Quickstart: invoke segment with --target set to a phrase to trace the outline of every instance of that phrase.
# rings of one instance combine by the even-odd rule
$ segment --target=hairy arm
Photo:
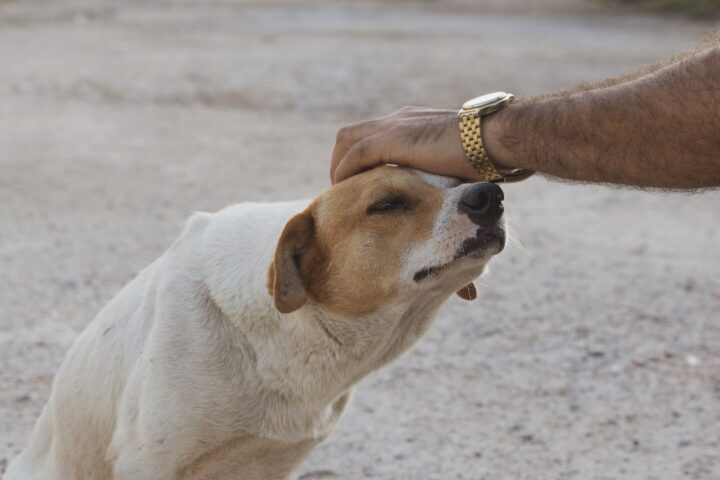
[[[688,189],[720,186],[720,46],[711,46],[699,51],[689,52],[666,63],[653,66],[631,76],[583,86],[555,95],[524,100],[485,118],[482,127],[484,144],[491,159],[498,167],[531,169],[546,175],[570,180],[673,189]],[[334,181],[339,181],[355,173],[382,163],[406,165],[440,174],[456,176],[472,181],[481,180],[468,163],[462,150],[456,111],[405,108],[386,117],[345,127],[339,132],[330,173]]]
[[[637,78],[610,86],[524,102],[509,107],[486,119],[483,126],[488,155],[500,166],[517,166],[536,170],[544,174],[571,180],[651,187],[687,189],[720,186],[720,47],[715,47]]]

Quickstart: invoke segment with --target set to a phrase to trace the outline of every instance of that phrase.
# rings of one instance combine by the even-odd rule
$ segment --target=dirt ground
[[[307,2],[247,1],[0,1],[0,469],[24,444],[49,393],[52,377],[72,340],[121,286],[172,242],[189,213],[247,200],[290,199],[313,196],[328,186],[328,165],[335,132],[341,124],[385,113],[407,104],[452,107],[477,94],[500,89],[527,96],[621,73],[694,44],[712,25],[676,18],[604,13],[577,0]],[[297,479],[719,479],[720,470],[720,193],[664,194],[556,183],[539,178],[506,188],[506,211],[525,249],[508,248],[482,282],[479,302],[448,301],[431,333],[409,355],[363,382],[336,434],[303,464]]]

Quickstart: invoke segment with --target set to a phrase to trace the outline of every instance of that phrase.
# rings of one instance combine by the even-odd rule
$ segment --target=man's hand
[[[392,164],[406,166],[442,175],[477,181],[480,177],[468,161],[464,152],[461,141],[457,111],[439,110],[417,107],[405,107],[385,117],[358,123],[344,127],[338,132],[330,172],[331,180],[335,183],[362,171],[384,164]]]

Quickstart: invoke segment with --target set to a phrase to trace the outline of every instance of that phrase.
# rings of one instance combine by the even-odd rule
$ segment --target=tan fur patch
[[[397,294],[398,276],[401,270],[403,254],[419,243],[426,241],[431,234],[444,199],[443,190],[425,183],[418,175],[406,170],[390,167],[382,167],[351,178],[332,187],[315,200],[302,215],[311,216],[314,226],[314,238],[296,257],[306,294],[315,301],[336,312],[351,315],[360,315],[372,312]],[[402,202],[403,208],[389,212],[368,214],[368,207],[390,198]],[[274,276],[276,303],[280,271],[276,255]]]

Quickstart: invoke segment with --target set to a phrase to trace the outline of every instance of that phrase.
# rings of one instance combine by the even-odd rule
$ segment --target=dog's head
[[[329,311],[348,316],[360,316],[374,311],[379,307],[394,301],[400,302],[436,293],[449,295],[455,291],[463,298],[472,299],[475,295],[472,280],[480,275],[490,258],[502,250],[505,243],[502,190],[494,184],[486,183],[460,185],[455,180],[396,167],[381,167],[353,177],[332,187],[315,200],[305,211],[294,216],[286,225],[279,240],[268,277],[268,287],[278,311],[285,313],[293,312],[309,302]]]

